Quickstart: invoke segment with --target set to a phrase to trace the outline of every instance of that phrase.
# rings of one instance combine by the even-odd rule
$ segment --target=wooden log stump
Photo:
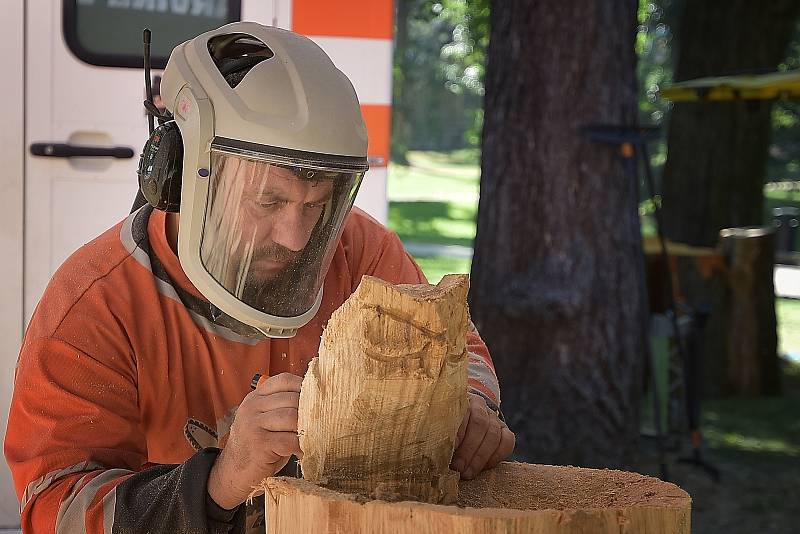
[[[502,463],[496,468],[481,474],[473,480],[460,482],[457,507],[413,502],[387,502],[336,492],[299,479],[271,478],[266,481],[266,507],[268,532],[286,534],[326,533],[357,534],[495,534],[609,534],[613,533],[686,534],[690,532],[691,498],[677,486],[653,478],[627,472],[513,463]]]
[[[394,286],[366,276],[357,290],[330,319],[321,343],[319,356],[310,365],[302,385],[298,431],[304,454],[302,464],[305,480],[279,477],[264,481],[267,530],[270,534],[332,533],[351,534],[420,534],[614,533],[689,534],[691,498],[676,486],[633,473],[512,463],[504,463],[470,481],[458,482],[458,475],[449,469],[456,432],[467,407],[466,382],[467,276],[446,276],[439,285]]]
[[[777,346],[774,282],[774,263],[775,233],[773,228],[755,227],[725,229],[720,231],[720,246],[728,267],[724,301],[725,369],[723,393],[753,396],[780,394],[780,373]]]
[[[437,285],[393,285],[366,275],[356,291],[331,317],[322,338],[319,354],[310,364],[302,385],[300,400],[298,430],[303,457],[301,464],[304,478],[329,488],[390,500],[415,500],[436,503],[454,501],[457,497],[459,474],[449,469],[456,434],[467,407],[467,376],[466,345],[468,276],[448,275]]]

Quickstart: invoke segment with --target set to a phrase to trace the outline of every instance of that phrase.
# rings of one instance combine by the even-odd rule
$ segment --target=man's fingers
[[[456,451],[460,446],[465,434],[468,424],[471,412],[471,405],[472,404],[468,403],[465,415],[463,418],[460,426],[457,433],[455,445]]]
[[[302,452],[299,445],[299,439],[296,433],[290,432],[272,432],[269,436],[269,441],[265,441],[265,443],[269,443],[269,448],[274,455],[287,458],[293,454],[299,458],[302,458]]]
[[[280,392],[300,392],[302,383],[302,377],[297,376],[290,373],[281,373],[281,374],[270,377],[258,386],[255,391],[258,395],[269,395]]]
[[[262,429],[269,432],[297,432],[299,412],[297,408],[287,407],[283,407],[272,410],[268,412],[256,413],[252,420]]]
[[[496,466],[511,455],[515,446],[515,434],[509,430],[507,426],[503,423],[501,430],[500,440],[499,444],[494,452],[487,462],[485,468],[488,469]]]
[[[497,449],[501,441],[501,429],[498,421],[494,421],[489,424],[483,440],[473,456],[467,468],[464,473],[464,478],[471,479],[485,468],[487,462]]]
[[[297,409],[299,406],[299,398],[300,394],[297,392],[280,392],[269,395],[262,395],[254,396],[250,402],[248,408],[254,413],[263,413],[282,408],[293,408]]]
[[[475,453],[478,449],[484,438],[488,428],[488,415],[485,410],[478,409],[472,412],[465,433],[464,437],[454,456],[453,467],[463,474],[470,464]]]

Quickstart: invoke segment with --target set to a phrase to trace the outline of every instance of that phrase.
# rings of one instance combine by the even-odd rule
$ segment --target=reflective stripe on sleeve
[[[87,532],[86,523],[86,511],[94,501],[101,487],[116,479],[132,473],[132,471],[124,469],[108,469],[95,476],[84,485],[82,485],[83,479],[75,484],[72,492],[62,500],[56,520],[56,534],[66,534],[78,532]],[[107,499],[108,495],[116,493],[114,488],[109,493],[103,497],[103,508],[104,530],[110,534],[114,515],[115,498]],[[85,478],[93,475],[95,473],[88,473]]]
[[[112,534],[115,513],[116,497],[116,487],[103,497],[103,516],[104,534]]]
[[[28,484],[22,496],[20,506],[20,514],[32,498],[49,487],[54,482],[63,477],[77,472],[101,469],[105,467],[98,463],[90,461],[86,461],[60,469],[52,471],[33,481]]]
[[[479,355],[468,352],[468,378],[471,389],[479,389],[475,391],[483,396],[491,396],[494,403],[498,408],[500,403],[500,396],[498,380],[494,372]]]

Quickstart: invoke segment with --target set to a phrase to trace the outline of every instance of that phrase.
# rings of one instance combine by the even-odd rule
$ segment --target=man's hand
[[[469,393],[469,406],[457,434],[456,447],[451,465],[453,469],[460,472],[463,479],[471,479],[485,469],[492,468],[510,455],[515,445],[515,436],[499,418],[497,414],[488,408],[485,400],[480,395]]]
[[[221,508],[231,509],[245,501],[254,488],[262,479],[273,475],[283,468],[292,454],[302,458],[297,432],[299,399],[302,378],[288,373],[284,373],[269,378],[247,395],[237,409],[226,446],[218,456],[210,472],[208,483],[208,493]]]

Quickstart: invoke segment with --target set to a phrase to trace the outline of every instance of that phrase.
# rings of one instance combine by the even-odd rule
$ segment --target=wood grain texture
[[[627,472],[502,462],[497,468],[483,473],[474,480],[461,482],[458,504],[470,507],[448,506],[409,502],[391,503],[365,499],[332,491],[299,479],[271,478],[267,481],[266,502],[269,533],[289,534],[320,533],[374,534],[384,533],[399,534],[619,534],[623,533],[686,534],[690,532],[691,498],[677,486],[653,478]]]
[[[334,489],[389,500],[416,500],[435,503],[452,502],[457,496],[458,474],[449,469],[456,434],[467,407],[467,368],[465,338],[468,321],[466,301],[468,277],[464,275],[448,275],[437,285],[393,285],[366,275],[352,296],[333,314],[322,337],[319,354],[310,364],[302,385],[298,429],[303,457],[301,466],[306,480]]]

